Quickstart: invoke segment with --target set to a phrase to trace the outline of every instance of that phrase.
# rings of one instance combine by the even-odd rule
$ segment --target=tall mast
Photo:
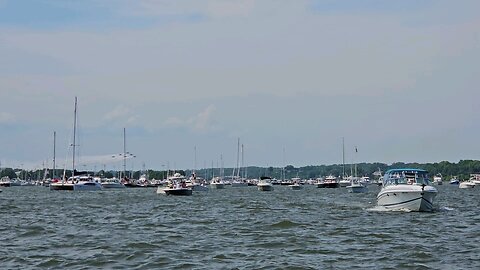
[[[54,131],[53,144],[53,168],[52,177],[53,179],[55,178],[56,160],[56,131]]]
[[[126,178],[126,137],[125,139],[126,135],[126,131],[124,127],[123,132],[123,178]]]
[[[237,179],[240,175],[240,169],[239,165],[240,153],[240,138],[238,138],[237,143],[237,160],[236,164],[237,170]]]
[[[247,169],[243,168],[244,166],[244,146],[242,143],[241,148],[241,166],[244,170],[242,178],[245,178],[245,170]]]
[[[76,141],[76,133],[77,115],[77,97],[75,97],[74,117],[73,137],[73,151],[72,164],[72,179],[73,179],[75,171],[75,159]]]
[[[342,167],[343,173],[342,178],[346,177],[345,176],[345,152],[344,141],[344,137],[342,137]]]

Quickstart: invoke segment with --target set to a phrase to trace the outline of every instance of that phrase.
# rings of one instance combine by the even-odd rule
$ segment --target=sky
[[[433,162],[480,158],[480,116],[478,103],[480,99],[480,2],[475,0],[405,0],[401,1],[355,0],[336,1],[332,0],[177,0],[38,0],[34,1],[0,0],[0,159],[2,167],[42,168],[46,164],[53,165],[53,132],[56,131],[56,158],[58,167],[71,168],[74,98],[78,97],[77,168],[94,169],[121,169],[121,159],[111,157],[123,153],[123,128],[126,128],[126,147],[131,156],[127,166],[132,169],[186,169],[216,166],[223,161],[225,168],[236,165],[238,137],[244,146],[244,165],[265,166],[342,164],[342,137],[345,142],[345,162]]]

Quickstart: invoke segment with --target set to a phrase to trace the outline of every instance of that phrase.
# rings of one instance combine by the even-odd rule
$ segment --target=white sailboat
[[[214,177],[211,179],[210,183],[210,187],[213,189],[224,189],[225,187],[225,183],[223,179],[224,174],[223,161],[223,155],[220,156],[221,161],[221,165],[220,176]],[[217,164],[218,166],[218,163]]]
[[[73,130],[72,158],[72,176],[67,180],[65,180],[65,176],[61,181],[54,182],[50,184],[50,190],[71,190],[86,191],[101,190],[102,188],[101,184],[93,180],[93,178],[89,176],[75,176],[75,158],[76,142],[77,108],[77,97],[75,97],[74,121]]]
[[[355,175],[351,179],[351,184],[346,187],[349,192],[352,193],[364,193],[368,192],[368,189],[367,184],[361,181],[360,180],[357,176],[357,165],[355,162],[354,166],[355,170],[354,168]],[[358,150],[356,146],[355,149],[355,153],[358,153]]]

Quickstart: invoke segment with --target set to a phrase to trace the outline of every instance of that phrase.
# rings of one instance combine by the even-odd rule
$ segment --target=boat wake
[[[377,206],[367,209],[367,211],[374,212],[412,212],[412,210],[404,208],[396,209],[388,209],[382,206]]]

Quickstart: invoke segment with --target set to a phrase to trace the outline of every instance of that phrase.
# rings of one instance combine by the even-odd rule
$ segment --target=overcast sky
[[[50,166],[53,154],[53,131],[57,132],[57,163],[60,168],[68,164],[73,124],[74,97],[78,97],[78,137],[80,166],[87,168],[120,168],[120,163],[110,156],[122,152],[123,127],[127,134],[127,150],[135,155],[128,166],[140,170],[144,162],[147,168],[191,168],[195,166],[194,146],[197,150],[197,168],[218,164],[221,154],[227,168],[235,165],[238,136],[244,145],[245,164],[263,166],[337,164],[342,162],[342,136],[345,140],[347,162],[433,162],[480,158],[480,88],[480,0],[416,0],[389,1],[371,0],[244,0],[240,1],[222,0],[157,0],[40,0],[32,1],[0,0],[0,160],[3,166],[38,168],[47,160]]]

